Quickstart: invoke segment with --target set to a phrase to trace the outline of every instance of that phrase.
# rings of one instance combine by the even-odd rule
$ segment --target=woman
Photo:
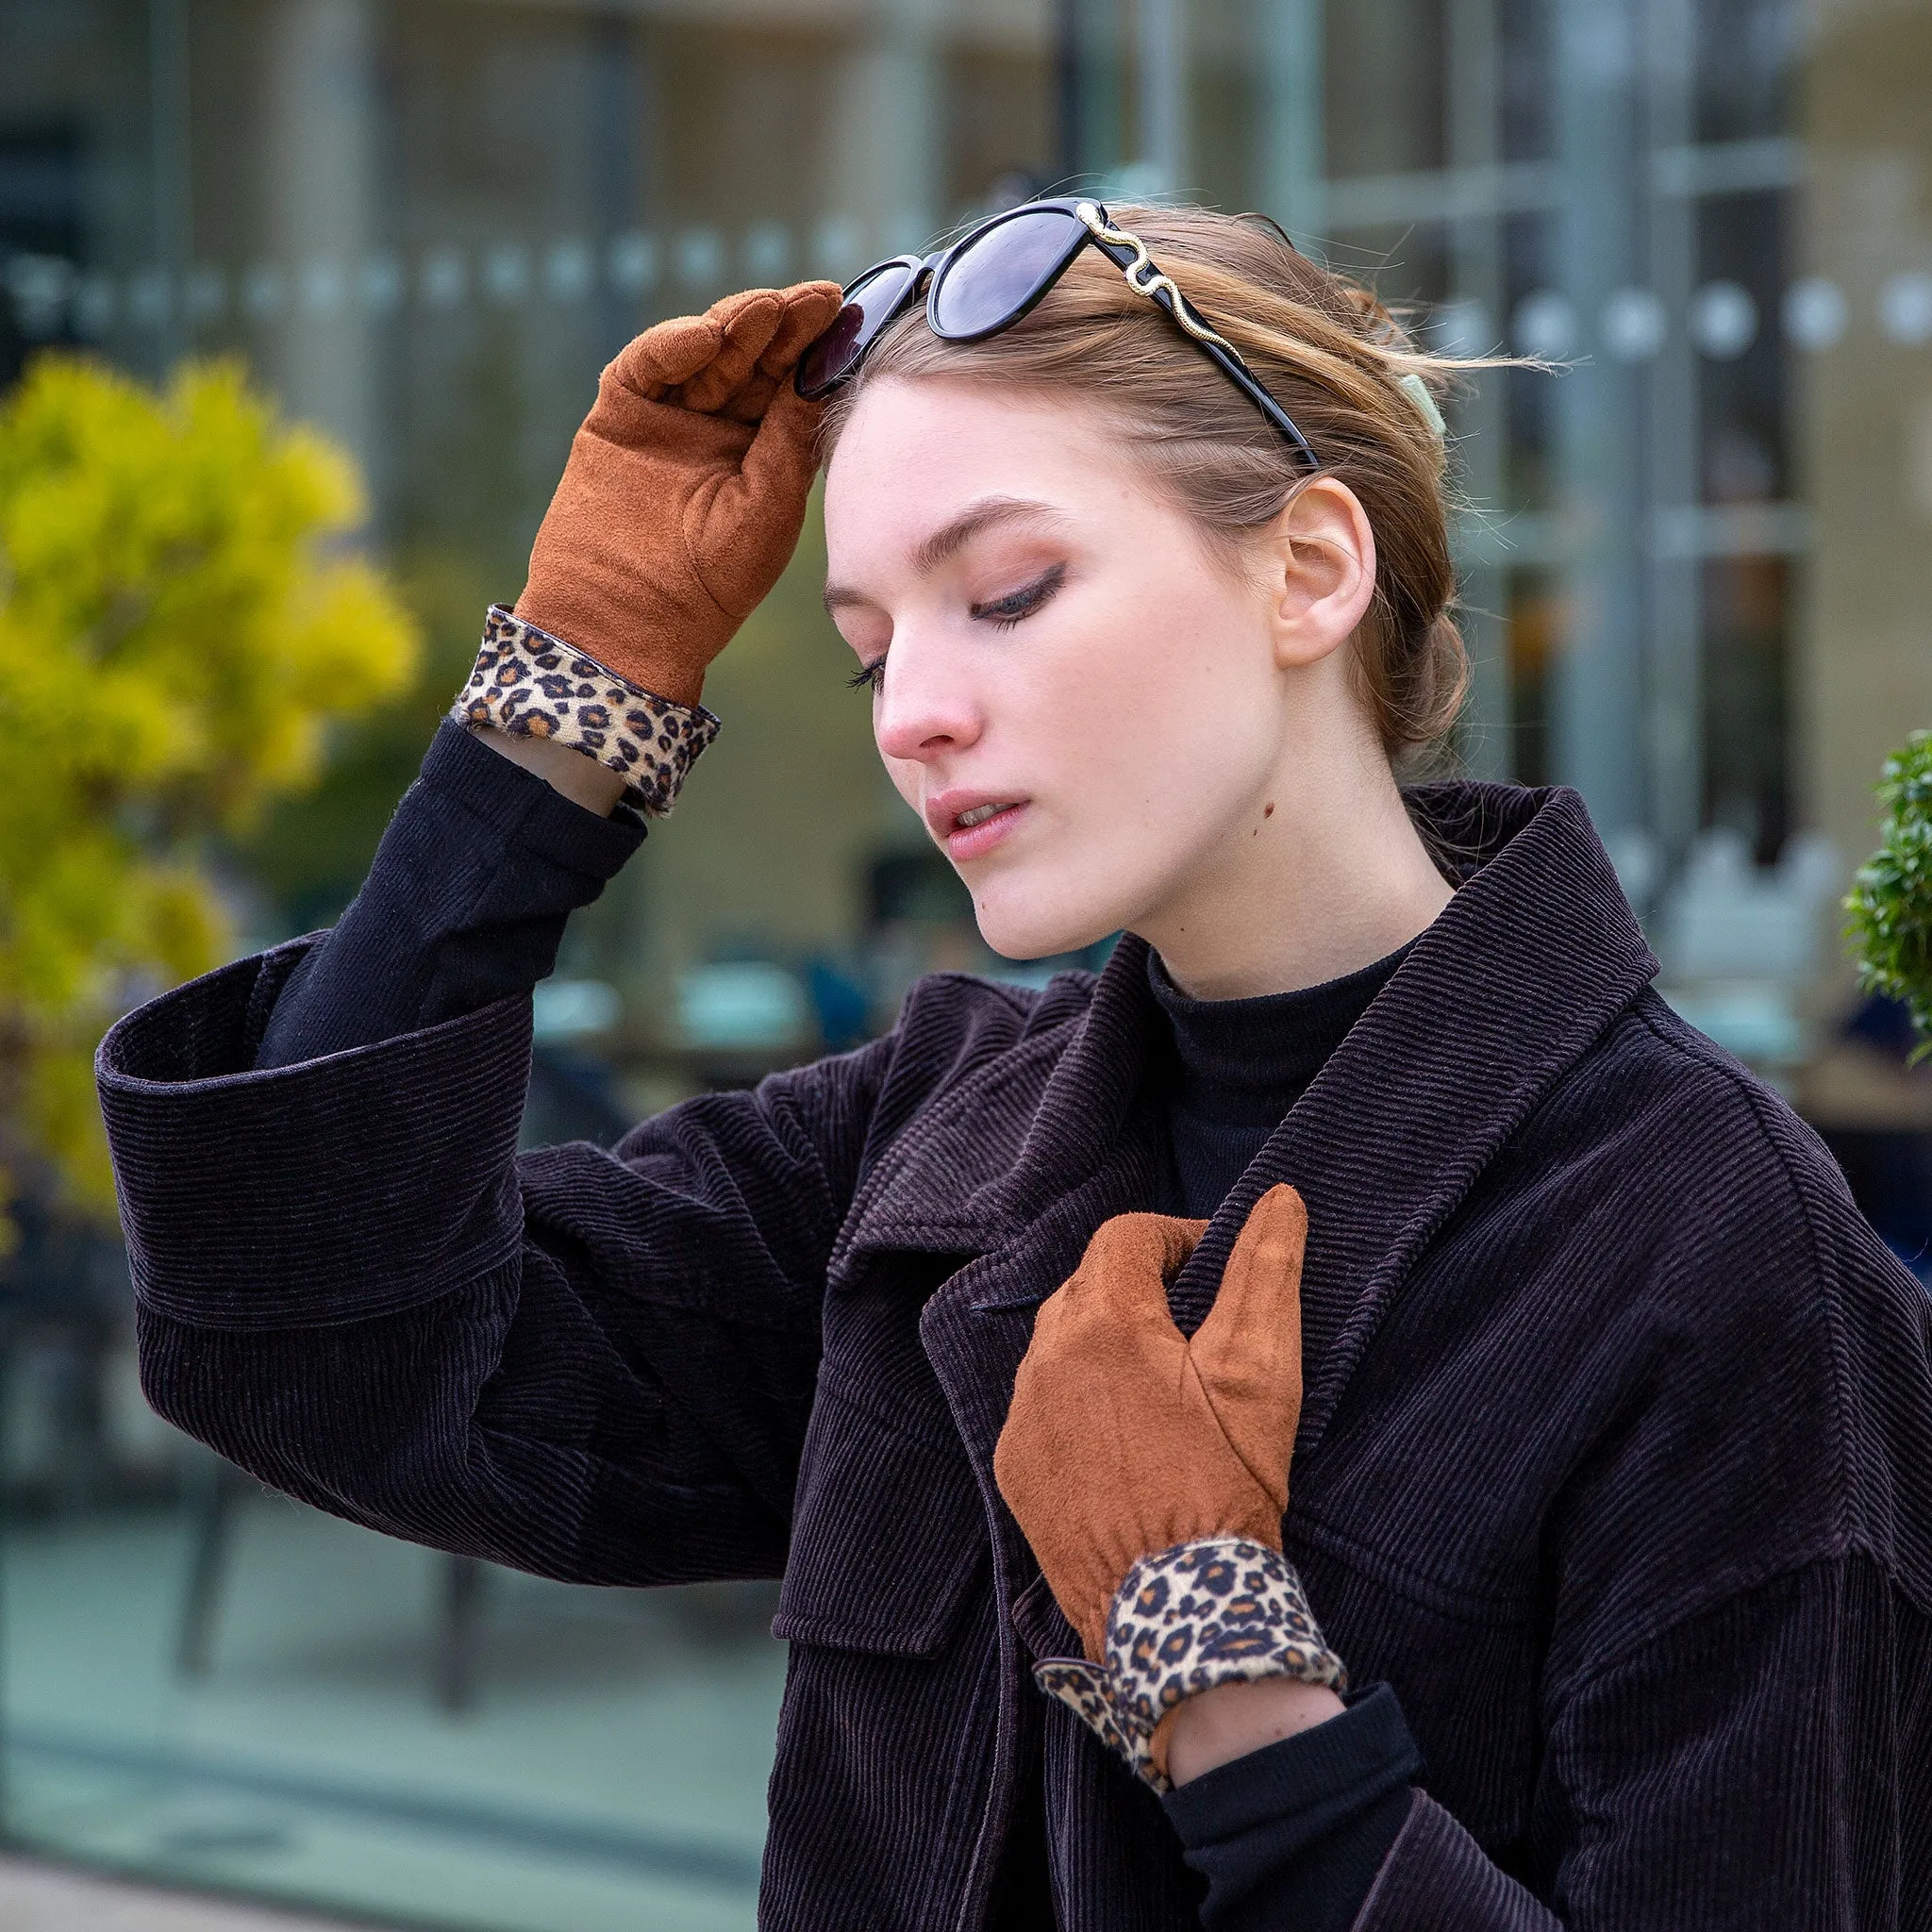
[[[778,1927],[1860,1927],[1928,1924],[1932,1423],[1924,1297],[1870,1234],[1809,1132],[1649,990],[1655,966],[1575,796],[1461,783],[1398,790],[1395,764],[1443,731],[1460,689],[1433,363],[1366,296],[1249,219],[1056,203],[1027,208],[933,261],[888,264],[843,307],[828,284],[751,293],[641,336],[605,373],[511,612],[494,612],[479,666],[340,924],[163,996],[108,1036],[100,1072],[141,1302],[145,1386],[161,1412],[288,1492],[384,1531],[573,1580],[630,1585],[783,1574],[777,1633],[791,1641],[760,1919]],[[698,705],[705,667],[778,574],[799,530],[818,435],[826,449],[827,605],[853,648],[891,775],[962,874],[994,949],[1037,958],[1125,930],[1106,970],[1028,992],[950,974],[915,987],[891,1035],[856,1053],[671,1109],[620,1144],[515,1155],[534,981],[716,727]]]

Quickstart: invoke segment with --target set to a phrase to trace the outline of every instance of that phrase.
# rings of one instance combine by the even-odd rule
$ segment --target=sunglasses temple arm
[[[1210,342],[1196,341],[1195,345],[1203,350],[1233,383],[1249,398],[1305,461],[1310,472],[1318,472],[1322,466],[1309,442],[1290,416],[1239,358]]]
[[[1213,341],[1204,339],[1183,324],[1167,288],[1141,289],[1176,322],[1186,339],[1209,358],[1222,372],[1255,405],[1314,474],[1323,467],[1312,447],[1299,427],[1236,354]],[[1125,273],[1131,285],[1141,288],[1130,272],[1138,259],[1133,251],[1090,232],[1088,241]]]

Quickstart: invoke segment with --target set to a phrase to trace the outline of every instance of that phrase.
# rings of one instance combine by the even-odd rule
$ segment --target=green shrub
[[[1858,874],[1845,906],[1851,915],[1846,935],[1857,950],[1861,989],[1903,1002],[1909,1010],[1919,1040],[1914,1060],[1932,1055],[1932,731],[1919,731],[1886,762],[1877,795],[1885,812],[1879,848]]]
[[[131,992],[173,983],[216,964],[230,941],[204,856],[210,835],[243,832],[270,801],[308,785],[320,773],[328,721],[363,711],[408,684],[419,650],[415,626],[379,574],[342,543],[364,517],[360,484],[349,457],[308,429],[284,425],[232,363],[185,364],[163,395],[83,358],[42,357],[0,408],[0,630],[8,662],[0,685],[0,1238],[7,1233],[8,1174],[26,1158],[49,1164],[73,1201],[106,1209],[113,1195],[90,1070],[94,1041]]]

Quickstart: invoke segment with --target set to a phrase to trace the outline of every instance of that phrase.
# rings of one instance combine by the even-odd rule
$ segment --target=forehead
[[[824,508],[828,550],[833,565],[908,551],[970,503],[995,495],[1048,502],[1074,511],[1118,500],[1129,488],[1119,446],[1101,430],[1091,407],[958,378],[893,378],[867,385],[841,431],[827,472]]]

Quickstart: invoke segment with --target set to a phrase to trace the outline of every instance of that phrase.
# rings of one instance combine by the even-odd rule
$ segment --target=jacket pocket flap
[[[893,1427],[822,1382],[804,1446],[790,1551],[773,1633],[783,1640],[896,1657],[935,1657],[950,1641],[991,1555],[983,1507],[962,1447],[918,1439]]]

